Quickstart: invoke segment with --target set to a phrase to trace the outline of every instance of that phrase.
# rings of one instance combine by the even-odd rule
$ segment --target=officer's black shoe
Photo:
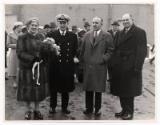
[[[117,113],[115,113],[115,117],[117,117],[118,118],[123,116],[124,115],[124,111],[122,110],[121,112]]]
[[[99,110],[95,110],[95,116],[100,116],[101,115],[101,111]]]
[[[56,112],[55,108],[50,107],[49,113],[51,114],[55,114]]]
[[[67,109],[62,109],[62,113],[66,114],[70,114],[71,112]]]
[[[89,110],[87,109],[82,112],[86,115],[88,115],[93,113],[93,110]]]
[[[121,118],[124,120],[132,120],[133,118],[133,114],[129,113],[125,113]]]

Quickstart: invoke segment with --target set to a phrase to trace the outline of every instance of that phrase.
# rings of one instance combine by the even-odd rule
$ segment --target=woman
[[[44,39],[42,34],[38,33],[39,22],[37,18],[32,18],[27,22],[27,26],[28,32],[19,37],[17,45],[17,53],[19,61],[19,66],[20,68],[19,73],[18,88],[17,97],[18,101],[22,101],[26,102],[27,110],[25,114],[25,119],[30,120],[33,115],[35,120],[40,120],[38,119],[43,119],[43,116],[39,110],[39,105],[40,101],[44,100],[47,95],[47,82],[48,84],[47,77],[47,59],[48,55],[50,49],[49,49],[45,46],[44,42],[42,42]],[[34,109],[31,108],[31,103],[34,103]]]
[[[10,50],[8,63],[8,75],[13,83],[13,87],[15,88],[17,87],[16,78],[17,73],[18,69],[18,62],[16,52],[16,46],[18,37],[20,36],[22,32],[21,31],[23,23],[21,22],[17,22],[14,24],[13,31],[8,34],[7,42],[7,46]]]

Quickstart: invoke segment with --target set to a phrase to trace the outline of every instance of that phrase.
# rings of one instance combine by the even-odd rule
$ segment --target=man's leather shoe
[[[121,118],[124,120],[132,120],[133,118],[133,114],[129,113],[125,113]]]
[[[51,114],[57,113],[56,112],[55,108],[53,108],[51,107],[49,111],[50,115]]]
[[[118,113],[115,113],[115,117],[117,117],[118,118],[123,116],[124,115],[124,111],[122,111]]]
[[[43,120],[43,116],[40,111],[34,111],[34,120]]]
[[[67,109],[62,109],[62,112],[65,114],[70,114],[70,111]]]
[[[91,110],[86,109],[86,110],[82,112],[86,115],[92,114],[94,112]]]
[[[101,115],[101,111],[99,110],[95,110],[95,116],[100,116]]]

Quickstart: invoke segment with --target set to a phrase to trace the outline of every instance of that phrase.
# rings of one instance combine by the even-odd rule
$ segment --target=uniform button
[[[69,43],[66,44],[69,45]]]
[[[61,62],[61,60],[58,61]]]

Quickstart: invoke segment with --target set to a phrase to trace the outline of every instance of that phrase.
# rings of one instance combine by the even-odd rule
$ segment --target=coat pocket
[[[129,55],[121,56],[121,61],[122,67],[123,69],[128,71],[129,70],[133,69],[135,60],[135,58],[134,54]]]

